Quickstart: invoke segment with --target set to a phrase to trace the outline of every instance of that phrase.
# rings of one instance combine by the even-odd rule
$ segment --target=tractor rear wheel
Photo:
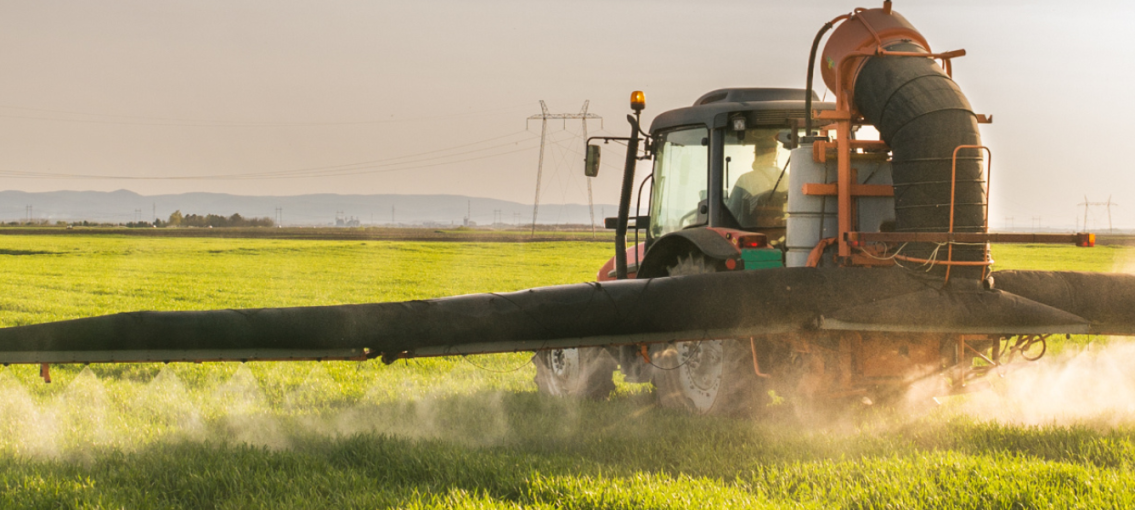
[[[605,398],[614,390],[613,373],[617,366],[617,362],[606,349],[599,347],[542,350],[535,353],[532,360],[536,367],[535,381],[541,393],[562,397],[601,399]]]
[[[765,381],[757,376],[753,359],[753,344],[749,338],[672,343],[654,358],[654,383],[659,403],[664,407],[686,410],[698,414],[728,415],[751,414],[760,411]],[[711,273],[717,270],[703,256],[695,254],[685,258],[680,258],[677,264],[669,268],[670,276]]]

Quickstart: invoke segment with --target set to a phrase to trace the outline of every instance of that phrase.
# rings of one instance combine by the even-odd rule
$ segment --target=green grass
[[[881,409],[835,425],[802,429],[798,425],[688,416],[655,407],[647,388],[622,384],[609,402],[577,402],[537,395],[526,354],[411,360],[384,366],[378,362],[54,366],[54,384],[40,383],[35,366],[0,369],[0,508],[885,508],[930,507],[991,508],[1135,507],[1135,427],[1123,419],[1020,426],[981,420],[950,404],[924,415]],[[599,243],[484,244],[21,236],[1,236],[0,249],[0,325],[9,326],[140,309],[160,310],[329,304],[414,299],[590,280],[612,250]],[[1112,270],[1128,263],[1135,249],[996,246],[997,269],[1063,269]]]
[[[994,270],[1056,270],[1102,272],[1132,272],[1135,268],[1135,248],[1119,246],[1098,246],[1091,248],[1082,248],[1065,245],[997,245],[992,248],[992,256],[995,262]]]
[[[132,310],[183,310],[216,308],[315,305],[420,299],[476,292],[517,290],[534,286],[591,280],[612,249],[599,243],[491,243],[475,244],[441,243],[312,241],[232,239],[47,236],[0,236],[0,260],[5,278],[0,283],[0,326],[19,325]]]

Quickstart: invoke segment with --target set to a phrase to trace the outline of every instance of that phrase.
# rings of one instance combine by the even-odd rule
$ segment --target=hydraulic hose
[[[815,59],[819,44],[824,34],[834,26],[834,21],[829,21],[823,25],[814,38],[810,51],[808,64],[805,93],[805,130],[804,137],[813,137],[812,108],[813,83],[814,79]]]

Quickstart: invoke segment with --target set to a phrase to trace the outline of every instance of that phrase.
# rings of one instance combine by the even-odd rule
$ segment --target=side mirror
[[[599,146],[593,145],[588,145],[587,147],[585,161],[585,175],[588,177],[596,177],[599,170],[601,150]]]

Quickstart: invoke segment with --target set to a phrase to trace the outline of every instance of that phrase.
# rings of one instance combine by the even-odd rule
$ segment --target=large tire
[[[614,389],[613,373],[617,366],[617,362],[606,349],[599,347],[544,350],[536,352],[532,360],[536,367],[535,381],[541,393],[561,397],[600,399],[607,398]]]
[[[683,410],[697,414],[726,415],[758,415],[764,407],[766,396],[765,379],[757,376],[753,360],[752,341],[746,338],[692,342],[679,342],[668,345],[662,352],[654,357],[654,382],[659,403],[663,407]],[[674,276],[715,272],[715,268],[699,255],[692,255],[687,258],[680,258],[677,264],[669,268],[669,275]]]

